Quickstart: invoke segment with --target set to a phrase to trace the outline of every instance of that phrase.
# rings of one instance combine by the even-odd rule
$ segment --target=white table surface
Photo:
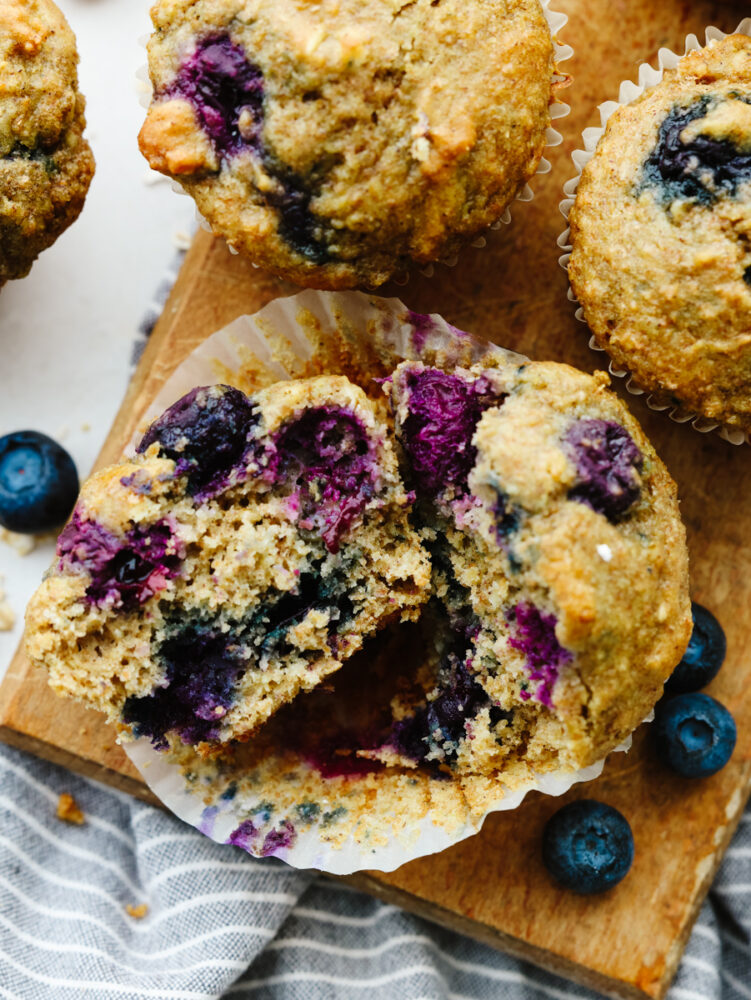
[[[146,57],[142,39],[149,33],[148,0],[57,0],[78,38],[80,86],[87,99],[88,136],[98,167],[81,217],[52,247],[43,253],[26,279],[8,283],[0,293],[0,435],[20,429],[36,429],[59,439],[72,454],[82,478],[87,475],[125,391],[137,329],[158,286],[172,262],[178,245],[194,227],[193,202],[174,193],[165,181],[158,183],[138,151],[136,137],[144,116],[135,78]],[[24,606],[52,558],[55,543],[45,540],[30,554],[23,557],[0,539],[0,577],[4,577],[5,598],[17,616],[13,631],[0,631],[0,677],[4,673],[19,639]]]

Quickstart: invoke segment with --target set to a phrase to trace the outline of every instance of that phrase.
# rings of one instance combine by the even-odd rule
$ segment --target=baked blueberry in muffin
[[[0,11],[0,73],[3,83],[0,99],[0,283],[25,276],[40,252],[50,246],[80,214],[94,170],[94,161],[89,145],[83,137],[85,100],[78,90],[76,41],[60,10],[49,0],[5,0]]]
[[[159,748],[177,740],[206,752],[214,745],[247,737],[286,701],[318,684],[387,622],[415,618],[428,593],[429,559],[407,519],[411,500],[402,485],[385,424],[364,393],[342,376],[279,383],[250,397],[229,386],[198,387],[167,410],[143,435],[133,459],[99,472],[85,484],[71,520],[59,538],[56,563],[28,608],[28,651],[48,668],[52,686],[101,710],[135,736],[147,736]]]
[[[572,252],[568,268],[572,287],[598,345],[608,351],[618,366],[631,371],[640,387],[658,394],[661,399],[744,433],[751,431],[751,349],[748,336],[751,302],[751,38],[733,35],[683,57],[675,70],[667,70],[661,82],[612,114],[594,155],[583,170],[570,216]]]
[[[425,613],[432,652],[421,670],[422,696],[395,700],[392,733],[371,756],[392,764],[428,764],[457,774],[511,775],[525,769],[586,766],[605,755],[639,724],[660,696],[664,682],[683,653],[691,631],[685,539],[672,480],[634,419],[607,387],[605,375],[588,376],[561,364],[537,363],[445,371],[406,361],[396,369],[390,387],[405,483],[416,491],[414,518],[432,555],[433,598]]]
[[[424,263],[448,256],[498,218],[537,168],[545,141],[554,68],[551,35],[538,0],[496,2],[347,0],[303,5],[290,0],[251,0],[241,7],[225,0],[159,0],[151,10],[155,30],[149,45],[149,67],[155,94],[140,136],[140,148],[152,167],[179,180],[213,228],[253,261],[300,284],[326,288],[378,285],[415,261]]]

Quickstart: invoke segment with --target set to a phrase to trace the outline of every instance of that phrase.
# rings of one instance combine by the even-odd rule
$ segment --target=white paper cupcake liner
[[[658,65],[656,69],[648,63],[642,63],[638,68],[637,83],[627,80],[621,83],[617,100],[607,101],[599,105],[600,125],[586,128],[582,134],[584,148],[575,150],[571,155],[577,174],[563,185],[564,198],[559,205],[562,215],[568,220],[583,169],[593,155],[610,117],[618,108],[636,100],[648,89],[660,83],[666,69],[675,69],[682,56],[703,47],[695,35],[688,34],[682,54],[663,47],[658,50]],[[724,426],[684,407],[656,392],[648,393],[640,387],[631,373],[610,361],[607,368],[614,378],[624,379],[627,391],[635,396],[646,395],[646,404],[654,411],[666,411],[675,423],[690,423],[695,431],[704,434],[715,430],[721,438],[732,444],[738,445],[749,442],[749,437],[743,430]],[[732,34],[751,35],[751,18],[744,18],[733,32],[726,33],[712,25],[705,30],[705,45],[709,45]],[[569,227],[558,237],[557,244],[564,252],[559,259],[560,266],[567,271],[572,249]],[[576,319],[586,325],[583,309],[569,286],[568,299],[577,304]],[[608,353],[590,336],[589,345],[592,350],[602,353]]]
[[[559,42],[558,35],[568,22],[567,15],[550,9],[550,0],[539,0],[550,30],[554,48],[554,63],[553,92],[566,85],[567,75],[559,71],[560,64],[570,59],[574,52],[572,46]],[[153,92],[147,63],[137,69],[135,81],[139,102],[144,109],[148,109],[152,100]],[[551,121],[557,121],[569,115],[570,106],[556,100],[549,106]],[[563,136],[550,125],[546,130],[545,150],[562,144]],[[498,230],[511,223],[511,211],[508,205],[501,216],[488,227],[488,232]],[[514,201],[529,202],[534,199],[534,192],[527,182],[515,197]],[[196,208],[196,219],[201,228],[210,233],[223,237],[221,233],[216,233],[211,224]],[[543,156],[538,163],[535,176],[550,173],[551,163]],[[411,271],[405,271],[392,276],[390,280],[400,286],[407,285]],[[457,263],[461,254],[458,253],[435,262],[452,269]],[[414,269],[429,279],[434,274],[435,264],[431,263],[422,267],[415,265]],[[484,248],[487,243],[487,236],[479,235],[467,244],[475,248]],[[177,181],[171,181],[172,190],[181,195],[191,197]],[[225,240],[230,253],[235,255],[240,252],[229,242]],[[138,42],[146,47],[150,36],[145,35]]]
[[[373,776],[324,779],[316,772],[316,806],[322,821],[299,830],[300,803],[307,803],[312,769],[301,766],[283,780],[264,782],[256,763],[243,772],[242,766],[203,761],[189,748],[180,749],[179,756],[157,751],[144,739],[124,744],[127,753],[155,794],[177,815],[218,842],[233,841],[255,855],[279,857],[291,865],[341,875],[364,869],[392,870],[418,857],[434,853],[477,833],[489,812],[514,810],[531,790],[558,797],[577,783],[594,779],[602,772],[603,759],[581,770],[530,774],[504,784],[484,778],[461,780],[440,780],[419,773],[421,786],[409,771],[404,808],[394,809],[392,794],[402,776],[385,773],[375,780],[379,794],[351,827],[330,822],[358,792],[357,781],[370,781]],[[464,366],[495,359],[516,364],[528,359],[455,329],[440,317],[413,314],[397,299],[384,299],[355,292],[329,293],[310,290],[274,301],[253,316],[243,316],[208,339],[177,368],[150,407],[127,450],[132,455],[137,440],[151,420],[193,387],[222,380],[250,393],[258,385],[311,373],[320,344],[336,347],[329,354],[349,369],[354,357],[365,375],[379,365],[389,371],[404,358]],[[263,759],[272,763],[284,750],[275,747]],[[629,750],[631,737],[614,749]],[[238,839],[237,830],[249,832]]]

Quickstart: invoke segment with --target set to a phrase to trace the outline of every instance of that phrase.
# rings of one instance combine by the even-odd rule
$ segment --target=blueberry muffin
[[[712,420],[747,433],[751,430],[751,81],[751,38],[734,34],[682,58],[675,70],[666,71],[663,80],[635,101],[614,111],[595,153],[583,171],[570,215],[572,251],[569,270],[572,287],[596,340],[620,366],[630,370],[641,387]]]
[[[537,168],[545,141],[553,72],[553,45],[539,0],[441,0],[329,0],[316,4],[282,0],[158,0],[151,11],[155,30],[149,44],[149,66],[155,95],[140,135],[140,148],[152,167],[178,180],[216,231],[256,263],[300,284],[326,288],[378,285],[413,262],[424,263],[445,257],[497,219]]]
[[[363,392],[345,378],[332,376],[278,383],[251,396],[223,385],[197,388],[168,409],[143,435],[134,458],[95,474],[84,486],[72,519],[59,538],[56,563],[28,607],[27,648],[32,659],[48,668],[51,686],[104,712],[132,735],[149,737],[158,748],[177,741],[208,754],[216,745],[247,737],[281,705],[339,668],[369,635],[389,622],[417,617],[430,580],[428,558],[408,520],[410,500],[400,481],[394,450],[381,416]]]
[[[407,361],[397,368],[390,387],[406,483],[416,491],[415,517],[433,559],[433,596],[425,617],[431,650],[420,670],[421,697],[395,698],[392,734],[371,756],[392,764],[419,764],[506,780],[515,773],[587,766],[611,751],[643,720],[662,693],[664,683],[684,653],[691,631],[685,532],[679,516],[675,485],[634,419],[612,392],[603,373],[592,377],[557,363],[536,363],[446,371]]]
[[[92,153],[84,137],[84,99],[78,90],[76,41],[60,10],[49,0],[5,0],[0,9],[0,76],[4,84],[0,96],[0,283],[25,276],[39,253],[50,245],[79,216],[95,168]]]

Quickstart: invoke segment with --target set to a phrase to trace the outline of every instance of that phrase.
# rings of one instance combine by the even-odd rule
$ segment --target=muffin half
[[[370,400],[344,377],[327,377],[279,383],[250,397],[226,385],[196,389],[165,412],[143,436],[135,459],[103,470],[85,483],[74,516],[59,538],[56,563],[29,606],[27,648],[32,658],[47,667],[53,687],[105,712],[109,719],[164,748],[171,737],[207,753],[213,745],[246,738],[286,701],[318,684],[387,622],[416,618],[429,584],[429,559],[408,521],[409,499],[402,486],[391,441]]]

